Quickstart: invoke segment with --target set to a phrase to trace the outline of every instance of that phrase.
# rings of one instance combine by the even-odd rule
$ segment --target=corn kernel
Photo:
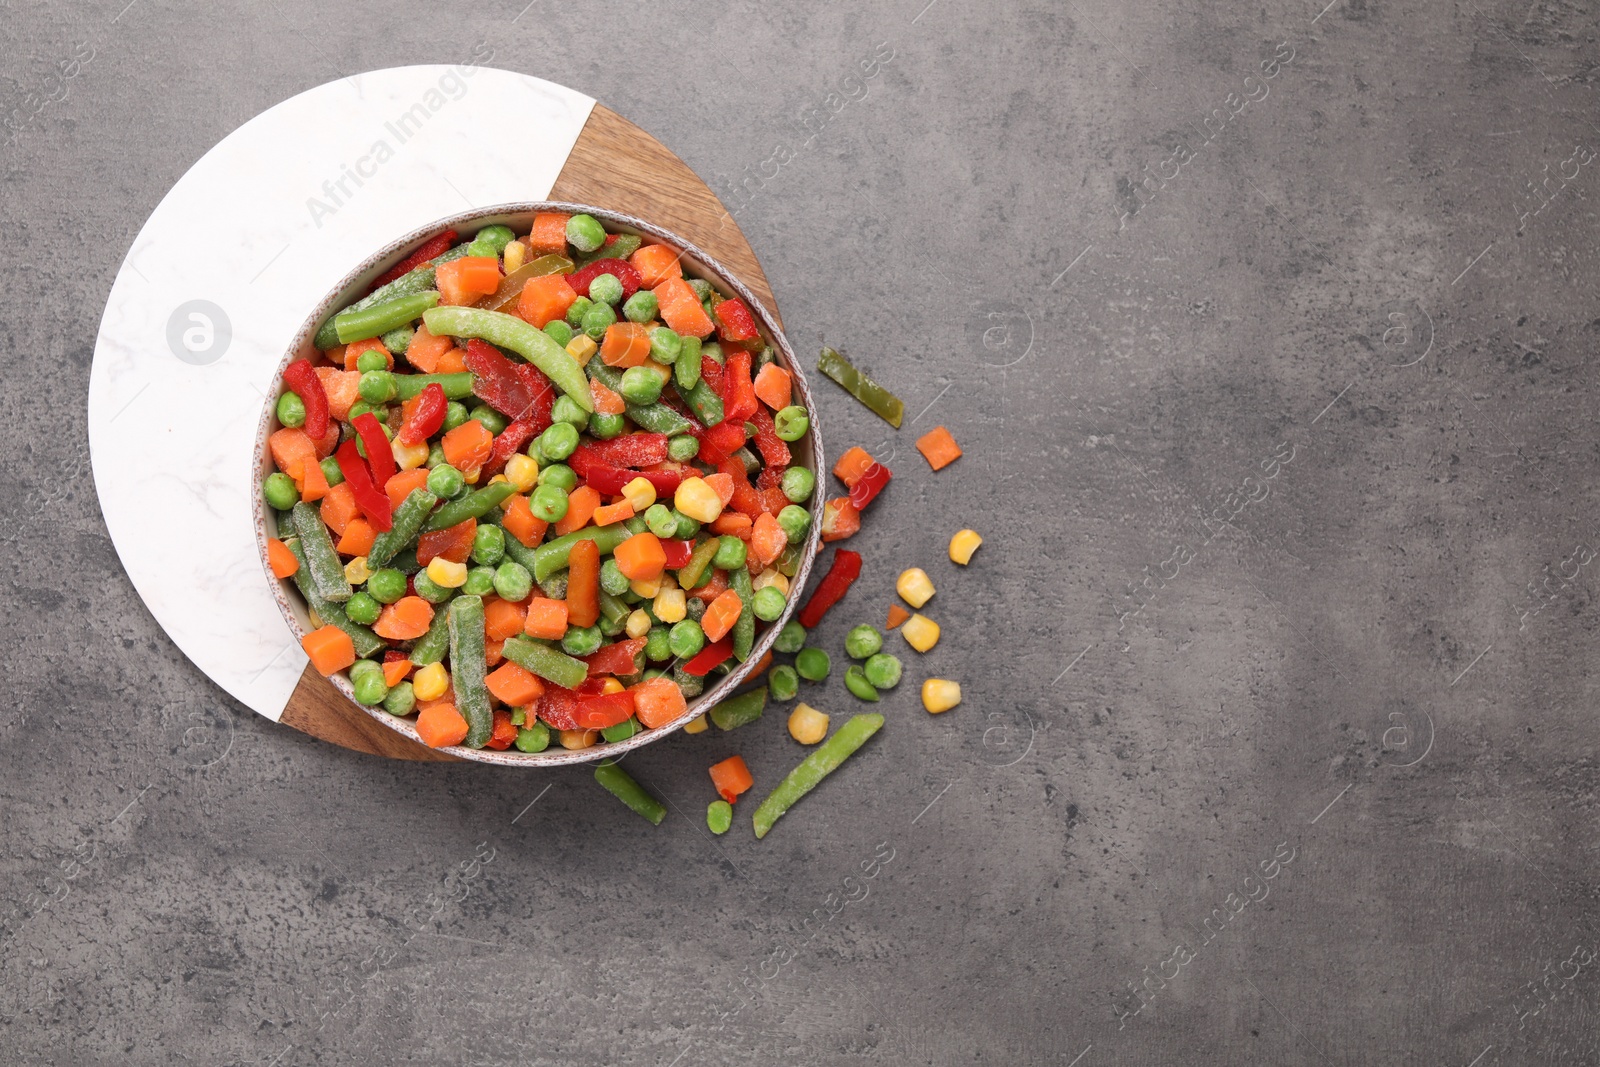
[[[498,483],[508,483],[509,479],[502,473],[491,477],[488,484],[492,485]]]
[[[435,557],[428,565],[426,571],[428,578],[440,586],[446,588],[455,589],[463,585],[467,579],[468,569],[465,563],[456,563],[441,557]]]
[[[586,366],[587,362],[591,359],[598,349],[596,342],[585,334],[579,334],[572,339],[566,347],[566,352],[582,365]]]
[[[962,702],[960,683],[954,681],[934,678],[924,681],[921,691],[922,702],[929,713],[936,714],[952,709]]]
[[[900,596],[914,608],[920,608],[935,595],[936,590],[928,575],[920,568],[909,568],[901,573],[896,582],[896,589]]]
[[[674,624],[683,620],[686,616],[686,596],[683,590],[662,588],[653,601],[653,610],[656,617],[666,624]]]
[[[604,682],[602,688],[602,694],[608,695],[623,692],[626,687],[614,677],[607,677]]]
[[[625,631],[629,638],[637,638],[646,636],[651,628],[652,623],[648,613],[641,608],[631,612],[625,621]]]
[[[527,247],[519,239],[508,243],[505,247],[503,253],[504,273],[510,274],[520,268],[525,263]]]
[[[471,470],[463,472],[465,483],[469,485],[477,485],[481,477],[481,470]]]
[[[344,567],[344,574],[347,581],[352,585],[358,585],[367,581],[372,573],[366,556],[356,556],[347,562]]]
[[[937,623],[917,612],[904,622],[900,629],[908,642],[917,652],[925,653],[935,646],[940,636],[940,628]]]
[[[644,511],[656,502],[657,496],[654,486],[650,481],[643,477],[637,477],[625,485],[622,490],[622,495],[633,507],[635,514],[642,515]]]
[[[648,360],[643,366],[662,380],[663,385],[669,384],[673,378],[674,368],[670,365],[664,365],[657,363],[653,360]]]
[[[802,702],[795,706],[788,719],[788,731],[797,742],[806,745],[815,744],[823,740],[827,733],[830,720],[829,716]]]
[[[537,461],[522,453],[517,453],[508,460],[505,469],[506,479],[513,484],[519,493],[529,493],[536,485],[539,469]]]
[[[598,730],[590,729],[559,730],[559,740],[563,748],[570,750],[578,750],[585,749],[594,745],[600,736]]]
[[[701,523],[712,523],[722,514],[723,506],[721,500],[716,491],[701,477],[691,477],[682,481],[674,493],[674,504],[680,512]]]
[[[426,462],[430,448],[425,440],[412,445],[407,445],[396,441],[391,443],[391,450],[398,469],[403,470],[414,469],[421,466]]]
[[[752,583],[753,592],[769,586],[775,587],[787,597],[790,590],[790,579],[774,568],[769,567],[756,576]]]
[[[698,734],[706,731],[710,727],[705,714],[702,714],[684,725],[683,732],[690,734]]]
[[[434,700],[443,697],[450,687],[450,677],[442,662],[436,662],[425,666],[416,671],[412,679],[414,694],[417,700]]]
[[[638,579],[630,581],[630,588],[633,593],[641,598],[652,599],[660,592],[662,580],[658,577],[650,580]]]
[[[313,629],[320,629],[325,623],[321,617],[314,609],[308,608],[308,617]]]
[[[982,543],[982,538],[976,531],[969,529],[963,529],[952,536],[949,546],[949,556],[952,561],[961,565],[967,565],[977,549]]]
[[[672,572],[664,571],[660,577],[660,590],[672,590],[680,588]]]

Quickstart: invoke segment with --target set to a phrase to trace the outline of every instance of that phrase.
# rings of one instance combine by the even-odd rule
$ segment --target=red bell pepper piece
[[[447,251],[457,238],[458,234],[452,229],[435,236],[395,266],[378,277],[373,284],[369,292],[381,287],[393,281],[443,254]]]
[[[495,438],[490,455],[481,469],[483,477],[492,477],[503,469],[510,458],[521,450],[536,434],[534,421],[518,419],[508,424],[505,430]]]
[[[588,666],[588,677],[592,678],[601,675],[616,675],[625,676],[637,673],[640,668],[636,660],[646,645],[646,638],[642,637],[615,642],[586,657],[580,657]]]
[[[367,411],[352,421],[364,448],[374,485],[382,487],[395,474],[396,466],[389,441],[375,415]]]
[[[845,594],[850,586],[860,576],[862,559],[860,554],[850,550],[837,549],[829,570],[799,613],[798,619],[807,629],[816,627],[826,614]]]
[[[719,335],[723,340],[738,343],[755,339],[760,335],[752,312],[738,297],[718,303],[713,309],[720,326]]]
[[[544,694],[540,697],[535,708],[536,716],[552,728],[560,730],[569,730],[578,728],[574,714],[577,707],[578,695],[573,691],[547,683]]]
[[[726,419],[700,434],[701,450],[698,458],[705,462],[717,465],[746,443],[744,424],[742,420]]]
[[[880,463],[874,460],[849,491],[848,496],[850,503],[859,511],[865,509],[876,497],[888,483],[892,476],[892,472]]]
[[[426,440],[441,428],[446,414],[447,400],[441,386],[435,382],[427,385],[414,399],[403,404],[404,419],[395,439],[404,445],[414,445]]]
[[[374,484],[370,470],[366,462],[361,456],[354,440],[349,440],[340,446],[335,454],[335,458],[356,503],[376,530],[387,531],[392,528],[392,505],[386,494]]]
[[[605,466],[591,461],[584,471],[573,468],[588,486],[605,495],[621,495],[626,485],[636,478],[644,477],[654,487],[659,497],[673,494],[689,472],[677,470],[652,470],[638,471]]]
[[[533,424],[535,434],[542,433],[550,424],[550,415],[555,399],[555,390],[548,378],[531,364],[511,360],[487,342],[475,338],[469,340],[463,362],[474,375],[473,390],[475,395],[512,420],[522,420]]]
[[[759,405],[755,395],[751,373],[751,357],[749,352],[741,350],[729,350],[727,357],[727,364],[724,370],[721,395],[723,400],[725,421],[740,424],[751,418]]]
[[[629,690],[615,693],[580,697],[576,702],[572,717],[580,729],[603,729],[625,722],[634,714],[634,694]]]
[[[757,448],[768,467],[785,467],[791,462],[791,453],[787,443],[776,435],[774,422],[771,415],[764,406],[758,405],[756,409],[747,419],[757,427],[754,439]]]
[[[581,451],[586,459],[592,459],[602,465],[618,467],[648,467],[664,462],[669,458],[667,435],[643,432],[619,436],[610,440],[585,442],[569,459],[569,466]]]
[[[732,637],[730,636],[707,646],[699,653],[682,665],[681,669],[687,674],[701,678],[733,655]]]
[[[665,539],[661,542],[666,558],[665,566],[669,569],[676,570],[687,565],[692,556],[693,544],[691,540],[671,539]]]
[[[286,368],[283,375],[285,383],[297,394],[305,406],[305,420],[302,428],[313,441],[320,440],[327,434],[330,417],[329,401],[323,383],[308,360],[301,359],[293,362]]]
[[[763,510],[760,494],[751,486],[742,463],[737,458],[725,457],[717,464],[719,472],[729,475],[733,482],[733,494],[728,504],[737,512],[754,520]]]
[[[701,355],[701,376],[712,390],[721,396],[724,376],[724,366],[709,355]]]
[[[611,274],[621,281],[624,301],[636,293],[642,284],[642,277],[638,270],[625,260],[610,258],[595,261],[567,276],[568,284],[581,296],[588,297],[590,283],[602,274]]]

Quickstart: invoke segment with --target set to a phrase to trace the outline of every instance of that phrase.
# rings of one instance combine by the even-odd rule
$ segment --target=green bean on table
[[[754,832],[758,840],[766,835],[778,819],[856,751],[881,728],[885,720],[881,714],[868,713],[855,715],[801,762],[758,807],[753,817]]]
[[[613,761],[605,760],[596,765],[594,774],[595,780],[635,812],[656,825],[660,824],[667,812],[665,806]]]

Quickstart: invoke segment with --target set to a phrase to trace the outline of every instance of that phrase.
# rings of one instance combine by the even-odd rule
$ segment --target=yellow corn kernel
[[[959,682],[943,679],[931,678],[924,682],[921,691],[922,702],[929,713],[937,714],[952,709],[962,702],[961,689]]]
[[[443,697],[450,687],[450,677],[442,662],[435,662],[419,669],[413,674],[412,683],[415,697],[419,700],[434,700]]]
[[[723,506],[721,500],[716,491],[701,477],[691,477],[682,481],[674,493],[674,504],[680,512],[701,523],[712,523],[722,514]]]
[[[637,477],[623,487],[622,495],[633,507],[635,514],[642,515],[644,511],[656,502],[657,496],[656,491],[652,483],[643,477]]]
[[[492,485],[498,483],[508,483],[509,479],[502,473],[492,476],[488,484]]]
[[[314,609],[308,608],[308,617],[313,628],[319,629],[325,624],[323,619]]]
[[[467,472],[463,472],[465,483],[469,485],[476,485],[479,481],[481,477],[481,470],[472,470]]]
[[[506,479],[513,484],[520,493],[530,492],[535,486],[539,472],[538,462],[523,453],[517,453],[508,460],[505,469]]]
[[[559,740],[563,748],[570,750],[580,750],[593,746],[597,741],[600,735],[599,730],[589,729],[559,730]]]
[[[603,683],[602,694],[611,694],[623,692],[626,687],[614,677],[607,677]]]
[[[504,272],[509,275],[521,267],[525,261],[527,248],[521,241],[517,240],[509,243],[505,246],[503,253]]]
[[[580,365],[586,366],[587,362],[593,357],[598,348],[596,342],[585,334],[580,333],[571,340],[566,347],[566,352],[578,361]]]
[[[935,595],[936,590],[928,575],[920,568],[909,568],[901,573],[896,582],[897,593],[914,608],[920,608]]]
[[[670,572],[664,572],[660,577],[660,590],[674,590],[679,588],[678,584],[674,575]]]
[[[366,582],[371,575],[371,571],[366,556],[356,556],[347,562],[344,567],[344,574],[347,581],[352,585],[356,585]]]
[[[903,623],[900,630],[910,645],[919,652],[925,653],[935,646],[940,636],[940,628],[937,623],[917,612]]]
[[[630,589],[635,595],[648,599],[653,599],[661,591],[661,579],[657,577],[652,579],[637,579],[630,581]]]
[[[753,592],[769,586],[774,586],[787,597],[790,590],[790,579],[774,568],[769,567],[756,576],[752,583]]]
[[[414,469],[421,466],[426,462],[430,448],[425,440],[412,445],[406,445],[394,440],[391,444],[391,450],[398,469],[403,470]]]
[[[982,543],[982,538],[976,531],[969,529],[962,529],[952,536],[949,545],[949,556],[952,561],[961,565],[967,565],[977,549]]]
[[[435,557],[428,565],[426,571],[428,578],[442,587],[454,589],[463,585],[467,579],[468,571],[466,564],[453,562],[441,557]]]
[[[696,734],[704,732],[710,727],[705,714],[702,714],[684,725],[683,732],[690,734]]]
[[[667,624],[674,624],[683,620],[686,616],[686,596],[683,590],[662,588],[653,600],[653,610],[657,618]]]
[[[625,631],[629,638],[637,638],[647,636],[652,624],[648,613],[641,608],[631,612],[625,621]]]
[[[830,720],[829,716],[802,702],[796,705],[788,719],[788,731],[797,742],[806,745],[815,744],[823,740],[827,733]]]
[[[674,372],[674,368],[670,365],[664,365],[657,363],[653,360],[648,360],[643,366],[662,380],[663,386],[671,382]]]

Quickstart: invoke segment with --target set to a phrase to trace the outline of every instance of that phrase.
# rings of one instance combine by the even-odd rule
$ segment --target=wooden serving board
[[[611,110],[596,104],[548,197],[632,214],[683,236],[726,265],[777,316],[779,312],[759,261],[734,220],[706,183],[656,138]],[[308,664],[279,721],[305,734],[360,752],[395,759],[434,761],[459,761],[454,756],[420,745],[355,708],[331,683]]]

